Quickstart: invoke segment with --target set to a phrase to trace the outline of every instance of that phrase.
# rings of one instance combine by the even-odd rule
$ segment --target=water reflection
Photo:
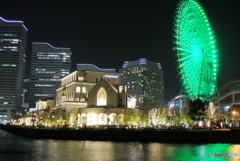
[[[89,141],[57,140],[41,140],[27,139],[2,130],[0,130],[0,160],[3,161],[13,160],[16,161],[33,161],[62,161],[69,160],[76,161],[74,160],[89,161],[136,161],[134,160],[143,161],[157,161],[161,160],[176,161],[195,160],[199,161],[218,160],[240,160],[240,157],[210,157],[211,153],[236,153],[240,156],[240,144],[177,144],[155,143],[127,142],[113,142],[107,141],[103,142],[97,141]]]

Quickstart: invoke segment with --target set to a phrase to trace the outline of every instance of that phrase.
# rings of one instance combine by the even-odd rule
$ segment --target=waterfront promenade
[[[70,129],[37,129],[15,126],[11,126],[1,125],[0,129],[6,130],[13,133],[29,138],[42,139],[49,139],[72,140],[84,140],[107,141],[130,141],[153,142],[159,142],[180,143],[240,143],[240,129],[222,130],[167,130],[145,129],[80,129],[76,130]]]

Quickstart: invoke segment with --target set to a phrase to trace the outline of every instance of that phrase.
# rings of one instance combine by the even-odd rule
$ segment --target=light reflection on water
[[[240,156],[240,145],[236,144],[179,144],[155,143],[127,142],[93,141],[52,140],[28,139],[24,138],[2,130],[0,130],[0,161],[69,161],[73,161],[77,160],[84,161],[150,161],[167,161],[171,160],[176,161],[189,160],[193,161],[224,160],[240,160],[240,157],[224,158],[225,157],[210,157],[210,153],[236,153]]]

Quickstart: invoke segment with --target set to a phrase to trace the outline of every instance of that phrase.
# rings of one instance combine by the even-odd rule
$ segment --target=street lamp
[[[87,118],[88,120],[87,115],[87,111],[86,113],[86,121],[85,126],[87,126]]]
[[[34,129],[34,124],[36,115],[33,111],[32,116],[33,127]]]
[[[40,120],[41,125],[43,125],[43,117],[41,115]]]
[[[34,126],[35,118],[33,116],[32,120],[33,124],[33,128]]]
[[[234,116],[236,115],[236,111],[232,111],[233,119],[233,128],[235,124],[235,117]]]
[[[54,115],[52,116],[53,120],[53,125],[55,125]]]

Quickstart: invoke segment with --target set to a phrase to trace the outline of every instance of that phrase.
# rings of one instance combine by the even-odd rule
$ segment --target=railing
[[[211,100],[214,96],[215,98],[217,94],[218,94],[226,88],[234,83],[240,82],[240,80],[236,79],[231,79],[233,80],[230,80],[219,88],[219,90],[218,90],[213,94],[209,97],[208,96],[207,100]],[[226,92],[225,92],[221,94],[222,96],[230,92],[228,91]]]

